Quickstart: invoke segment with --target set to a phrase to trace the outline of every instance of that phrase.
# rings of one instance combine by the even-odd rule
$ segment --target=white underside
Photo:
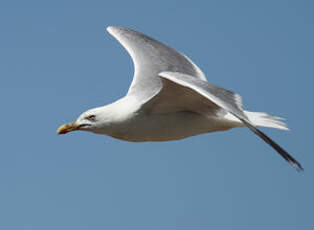
[[[118,139],[137,142],[152,141],[164,141],[177,140],[204,133],[227,130],[236,127],[243,127],[244,125],[239,119],[228,113],[223,116],[205,116],[197,113],[185,111],[172,113],[160,114],[147,114],[139,111],[130,116],[130,118],[114,124],[114,128],[109,130],[95,130],[94,132],[98,134],[105,134]],[[279,121],[280,118],[271,116],[264,113],[251,112],[245,111],[245,113],[255,126],[260,126],[288,130],[284,123]]]
[[[96,131],[97,134],[105,134],[119,139],[138,142],[149,141],[162,141],[177,140],[204,133],[218,131],[226,130],[237,126],[241,126],[241,123],[225,120],[224,118],[214,117],[206,117],[193,112],[175,112],[177,113],[163,114],[153,114],[149,115],[139,114],[131,119],[127,123],[116,125],[109,134],[107,129],[104,133],[100,130]]]

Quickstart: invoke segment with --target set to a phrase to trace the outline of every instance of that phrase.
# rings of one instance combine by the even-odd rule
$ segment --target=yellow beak
[[[73,132],[72,131],[78,130],[79,126],[78,127],[77,123],[73,122],[71,123],[65,124],[59,127],[57,131],[57,134],[65,134],[69,132]]]

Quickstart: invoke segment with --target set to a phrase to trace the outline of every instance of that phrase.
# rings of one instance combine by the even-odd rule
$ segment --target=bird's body
[[[189,58],[169,47],[141,33],[122,27],[108,27],[108,31],[122,44],[132,57],[135,69],[134,77],[127,95],[114,103],[86,111],[74,122],[61,126],[57,132],[61,134],[76,130],[83,130],[106,135],[123,140],[136,142],[151,141],[163,141],[176,140],[204,133],[226,130],[236,127],[246,126],[270,145],[295,168],[302,169],[301,165],[281,147],[255,127],[260,126],[288,130],[281,118],[271,116],[265,113],[243,111],[241,97],[237,94],[207,82],[205,75]]]
[[[207,116],[191,111],[178,111],[166,113],[152,113],[138,104],[132,104],[137,102],[127,97],[125,97],[111,104],[100,108],[103,111],[110,111],[112,118],[110,122],[104,122],[105,125],[93,130],[94,133],[108,135],[118,139],[135,142],[154,141],[164,141],[177,140],[204,133],[225,130],[238,126],[243,126],[243,124],[239,122],[233,121],[227,118],[216,116]]]

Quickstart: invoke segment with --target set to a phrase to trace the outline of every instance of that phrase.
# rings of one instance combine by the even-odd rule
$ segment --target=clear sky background
[[[314,56],[314,1],[296,1],[279,0],[251,1],[116,1],[83,1],[0,1],[0,93],[1,112],[0,179],[0,229],[11,230],[67,230],[71,229],[150,230],[230,229],[253,230],[277,229],[294,230],[314,230],[314,224]],[[243,96],[245,109],[253,111],[263,111],[286,118],[291,132],[268,129],[262,130],[287,149],[305,168],[304,173],[298,173],[292,168],[271,148],[244,127],[225,132],[206,134],[179,141],[159,143],[130,143],[90,133],[76,132],[61,136],[56,136],[56,130],[60,124],[74,120],[82,112],[90,108],[113,102],[125,94],[132,79],[133,71],[132,61],[120,44],[104,31],[108,25],[127,26],[149,35],[188,55],[203,71],[210,82],[234,91]]]

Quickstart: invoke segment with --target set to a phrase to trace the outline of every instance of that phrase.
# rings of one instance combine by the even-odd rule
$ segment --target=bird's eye
[[[87,120],[94,121],[96,117],[95,115],[90,115],[86,117]]]

